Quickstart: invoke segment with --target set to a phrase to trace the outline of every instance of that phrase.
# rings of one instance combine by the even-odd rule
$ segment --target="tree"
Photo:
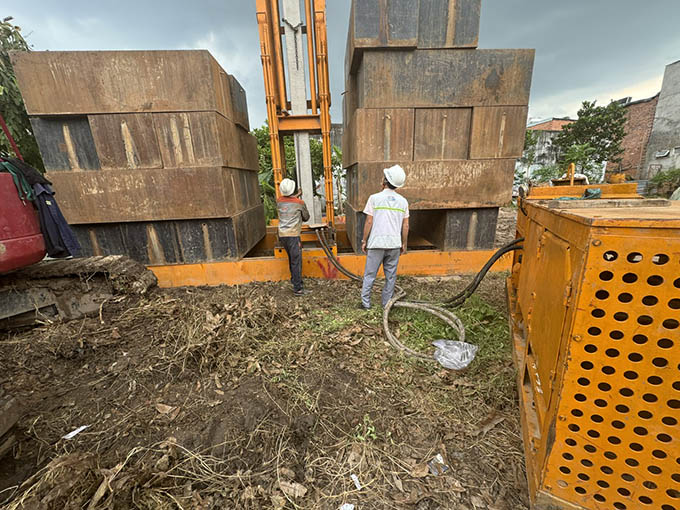
[[[25,161],[36,168],[43,170],[44,168],[39,151],[23,101],[10,60],[8,51],[13,50],[30,51],[30,47],[21,34],[21,27],[11,24],[13,17],[6,17],[0,23],[0,111]],[[0,132],[0,151],[14,155],[9,141],[4,133]]]
[[[518,185],[529,180],[529,175],[532,165],[535,163],[538,138],[538,133],[533,130],[525,130],[525,139],[523,153],[519,161],[521,165],[516,167],[513,185],[517,186]]]
[[[558,165],[547,165],[532,171],[531,181],[538,184],[549,182],[551,179],[560,177],[563,173],[561,169]]]
[[[583,146],[587,144],[592,148],[591,155],[592,162],[602,164],[607,161],[616,163],[620,161],[623,150],[621,145],[625,134],[626,111],[623,105],[617,102],[612,102],[605,107],[601,106],[596,106],[596,102],[584,101],[578,112],[578,118],[575,122],[565,125],[560,133],[555,139],[555,144],[558,149],[559,161],[563,169],[571,162],[567,158],[570,148],[574,146]]]
[[[676,168],[660,172],[655,175],[650,179],[649,184],[648,193],[651,195],[656,195],[664,197],[669,197],[674,191],[680,187],[680,168]]]
[[[597,150],[589,143],[573,145],[569,147],[564,155],[564,161],[575,164],[575,173],[580,173],[587,176],[590,183],[595,183],[599,182],[602,176],[601,168],[601,164],[596,163],[594,156]]]
[[[260,127],[252,129],[252,134],[256,137],[258,146],[259,174],[260,191],[265,208],[267,222],[276,217],[276,198],[271,155],[270,134],[267,122]],[[310,147],[312,170],[313,177],[316,182],[324,176],[322,141],[310,138]],[[295,179],[295,153],[294,140],[292,136],[285,136],[284,141],[286,176]],[[331,162],[333,170],[337,177],[342,170],[341,166],[342,155],[339,148],[333,147]]]

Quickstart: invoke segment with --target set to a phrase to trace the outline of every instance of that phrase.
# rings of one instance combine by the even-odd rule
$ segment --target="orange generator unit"
[[[512,272],[508,282],[508,293],[531,504],[535,510],[680,510],[680,254],[680,204],[662,200],[635,199],[635,184],[601,185],[602,200],[579,200],[585,187],[535,188],[528,198],[520,201],[516,236],[524,238],[523,249],[515,252]],[[573,200],[554,200],[566,196]]]

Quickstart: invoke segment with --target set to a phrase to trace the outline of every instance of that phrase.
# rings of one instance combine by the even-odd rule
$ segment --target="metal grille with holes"
[[[531,346],[527,347],[527,358],[536,357],[531,363],[554,366],[552,388],[557,398],[546,397],[545,419],[538,412],[533,437],[525,431],[530,481],[534,506],[538,508],[581,508],[596,510],[680,510],[680,323],[680,208],[672,208],[678,212],[677,220],[657,228],[634,228],[639,220],[622,218],[604,228],[594,228],[592,223],[562,219],[551,224],[552,228],[564,228],[568,232],[551,232],[575,251],[582,250],[582,267],[572,263],[571,301],[565,299],[564,306],[572,312],[564,315],[561,339],[542,338],[542,342],[562,344],[562,348],[552,351],[553,360],[542,359]],[[536,317],[524,318],[517,301],[513,302],[510,289],[514,324],[535,322]],[[518,228],[529,232],[532,213]],[[528,406],[525,388],[525,415],[537,406],[532,401]],[[527,385],[530,377],[520,374],[520,388]],[[531,247],[525,242],[525,257],[532,257]],[[513,274],[511,288],[523,280]],[[550,503],[542,507],[537,493]],[[531,428],[528,418],[523,416],[523,426]],[[521,258],[519,262],[513,272],[523,270]],[[535,292],[537,301],[541,298],[540,285]],[[599,211],[600,217],[607,218],[607,211]],[[577,248],[576,239],[587,241]],[[540,325],[529,324],[530,331]],[[578,231],[589,229],[588,236]]]

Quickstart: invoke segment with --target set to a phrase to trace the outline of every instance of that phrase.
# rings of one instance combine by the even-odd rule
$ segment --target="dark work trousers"
[[[289,261],[289,265],[291,276],[291,280],[294,292],[298,292],[303,289],[302,274],[302,269],[301,238],[298,236],[294,237],[280,237],[279,239],[287,253]]]

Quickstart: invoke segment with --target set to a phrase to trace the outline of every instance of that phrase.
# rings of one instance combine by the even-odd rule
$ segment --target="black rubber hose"
[[[524,241],[524,238],[518,238],[498,249],[486,263],[464,290],[443,302],[446,307],[454,307],[462,305],[475,291],[492,266],[505,254],[523,248],[523,247],[517,243]]]

